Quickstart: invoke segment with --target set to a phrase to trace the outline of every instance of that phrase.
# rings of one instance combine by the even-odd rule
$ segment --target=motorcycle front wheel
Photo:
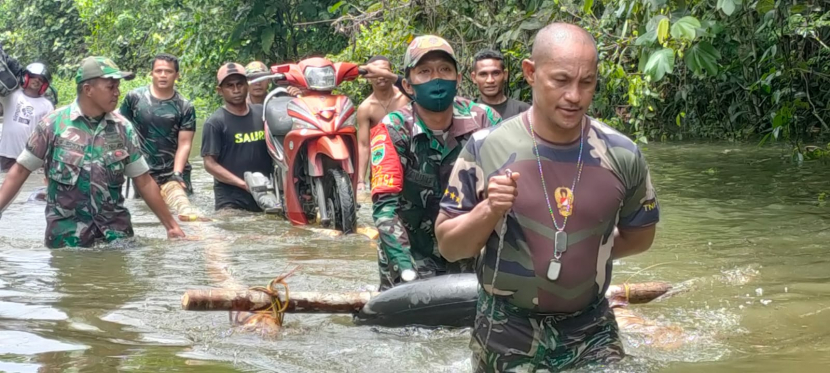
[[[354,232],[356,227],[356,200],[349,175],[341,169],[329,169],[324,179],[324,184],[326,196],[327,212],[334,224],[334,228],[343,232],[346,234]]]

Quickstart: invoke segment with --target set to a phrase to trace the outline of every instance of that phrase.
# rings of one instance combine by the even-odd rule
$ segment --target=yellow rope
[[[628,284],[626,283],[624,283],[625,295],[626,303],[630,303],[630,288]]]
[[[251,287],[250,290],[264,292],[270,296],[271,304],[268,308],[261,312],[271,312],[278,326],[282,326],[284,318],[284,314],[288,307],[290,296],[289,286],[285,281],[285,279],[293,274],[297,269],[296,267],[287,274],[279,276],[271,280],[266,287],[259,286]],[[285,293],[283,302],[279,295],[279,289],[276,285],[282,285]]]

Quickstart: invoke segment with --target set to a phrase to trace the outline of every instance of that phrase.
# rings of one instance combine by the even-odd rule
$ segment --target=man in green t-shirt
[[[449,262],[477,256],[477,273],[481,289],[471,344],[475,372],[547,369],[553,371],[578,368],[590,363],[610,363],[620,360],[624,354],[615,318],[604,295],[610,284],[613,260],[645,251],[651,246],[660,214],[644,156],[629,138],[603,123],[586,115],[597,85],[597,51],[593,36],[575,25],[555,23],[541,30],[534,41],[531,59],[523,62],[524,77],[533,88],[533,106],[526,112],[503,122],[500,126],[475,133],[457,159],[441,204],[435,230],[440,252]]]
[[[125,96],[119,112],[134,124],[141,143],[141,148],[150,168],[150,174],[160,187],[170,181],[178,181],[189,195],[192,194],[191,175],[191,166],[188,159],[196,129],[196,114],[193,105],[175,89],[175,82],[179,76],[179,63],[177,58],[168,54],[159,54],[154,59],[151,66],[152,85],[136,88]]]

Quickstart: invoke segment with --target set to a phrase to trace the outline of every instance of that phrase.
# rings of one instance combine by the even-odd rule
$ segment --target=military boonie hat
[[[246,75],[249,75],[259,73],[265,73],[269,72],[269,70],[267,66],[262,62],[258,61],[254,61],[249,63],[249,64],[245,66]]]
[[[231,62],[221,66],[217,73],[217,79],[220,86],[224,80],[228,77],[232,75],[241,75],[245,78],[246,72],[245,68],[240,64]]]
[[[108,78],[130,80],[136,76],[133,72],[123,71],[109,58],[97,56],[92,56],[83,59],[77,72],[75,78],[76,84],[95,78]]]
[[[411,42],[404,57],[404,68],[406,69],[414,67],[423,56],[432,51],[442,51],[448,54],[457,65],[457,60],[453,49],[445,39],[434,35],[424,35],[416,38]]]

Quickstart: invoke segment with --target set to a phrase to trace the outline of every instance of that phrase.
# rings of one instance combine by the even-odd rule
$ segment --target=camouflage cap
[[[447,53],[457,65],[457,60],[453,49],[445,39],[434,35],[424,35],[416,38],[411,42],[404,57],[404,68],[406,69],[414,67],[423,56],[432,51],[441,51]]]
[[[262,62],[258,61],[254,61],[249,63],[249,64],[245,66],[246,75],[249,75],[259,73],[265,73],[269,72],[269,70],[267,66]]]
[[[220,86],[226,78],[232,75],[241,75],[245,78],[246,72],[245,68],[242,65],[237,63],[230,62],[225,64],[220,67],[217,73],[217,79]]]
[[[133,72],[123,71],[109,58],[97,56],[85,57],[81,62],[75,77],[76,84],[95,78],[108,78],[130,80],[136,76]]]

